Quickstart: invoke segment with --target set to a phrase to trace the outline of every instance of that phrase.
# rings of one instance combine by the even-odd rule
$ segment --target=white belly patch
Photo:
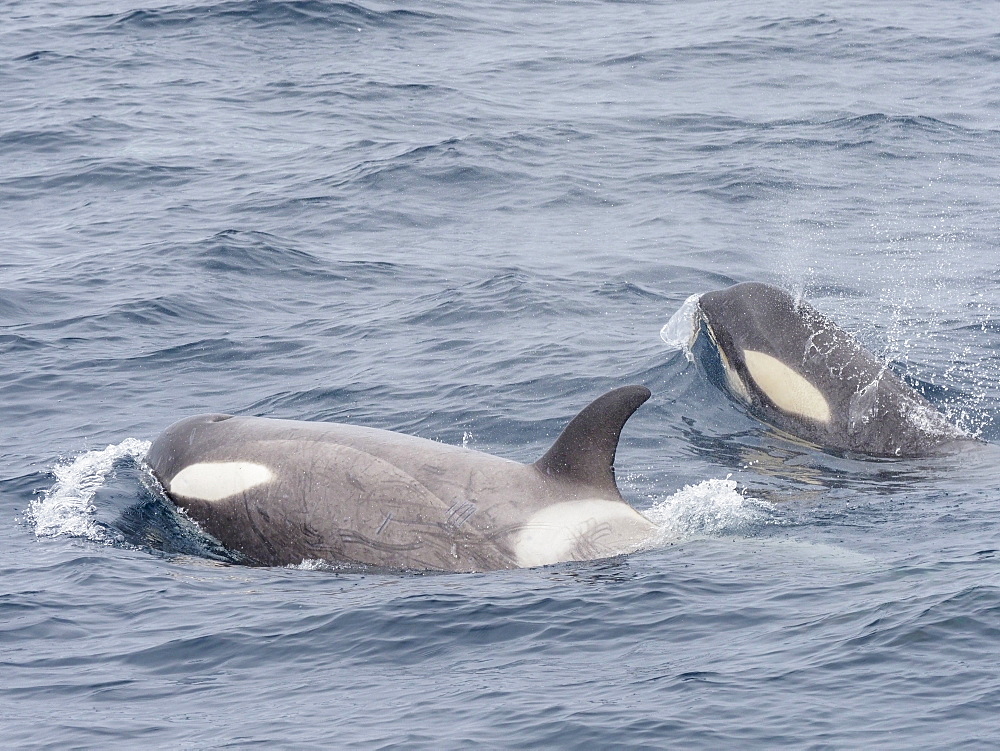
[[[534,514],[515,534],[513,546],[519,567],[543,566],[569,560],[592,560],[635,551],[651,536],[656,527],[640,514],[623,502],[593,499],[554,504]]]
[[[271,481],[274,476],[269,468],[256,462],[213,462],[192,464],[186,467],[174,476],[170,482],[169,492],[185,498],[207,501],[217,501],[225,499]]]
[[[821,392],[800,374],[776,358],[761,352],[746,349],[743,353],[748,371],[756,384],[778,408],[788,413],[801,416],[825,423],[830,422],[831,414],[829,404]]]

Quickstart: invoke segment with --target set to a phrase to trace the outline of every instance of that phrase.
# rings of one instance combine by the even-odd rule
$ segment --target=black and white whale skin
[[[749,409],[752,415],[791,435],[823,447],[882,457],[918,457],[938,452],[972,439],[899,377],[887,365],[826,316],[778,287],[751,281],[699,296],[692,350],[712,380]]]
[[[313,559],[407,570],[480,571],[544,565],[564,561],[597,559],[639,550],[657,528],[624,501],[616,484],[613,463],[624,422],[651,396],[647,388],[629,385],[601,396],[572,420],[548,452],[537,462],[527,465],[488,454],[394,432],[344,424],[215,415],[194,416],[171,425],[153,443],[145,460],[170,499],[219,541],[250,565],[287,565]]]

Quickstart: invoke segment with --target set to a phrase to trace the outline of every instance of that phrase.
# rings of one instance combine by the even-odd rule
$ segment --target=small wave
[[[814,16],[800,17],[784,17],[772,19],[768,17],[751,17],[747,21],[758,21],[762,24],[758,27],[760,31],[793,31],[798,29],[822,27],[826,28],[832,27],[839,31],[841,27],[841,23],[836,18],[825,13],[820,13]]]
[[[209,271],[230,274],[249,274],[257,278],[264,274],[309,280],[319,276],[331,282],[345,280],[345,275],[331,273],[327,265],[314,255],[265,232],[233,229],[227,229],[198,244],[196,248],[201,265]]]
[[[736,481],[728,478],[722,479],[711,479],[692,485],[688,485],[644,512],[645,516],[659,527],[659,533],[653,544],[662,544],[681,538],[701,536],[747,536],[762,525],[777,523],[776,508],[768,502],[743,495],[738,491]]]
[[[825,122],[822,126],[842,130],[867,133],[881,132],[888,133],[894,132],[901,133],[925,132],[929,133],[960,132],[967,130],[961,126],[929,116],[915,115],[891,115],[879,112],[874,112],[853,116],[836,118]]]
[[[60,171],[16,176],[4,181],[2,185],[6,195],[13,199],[30,200],[41,194],[56,194],[79,190],[91,193],[97,188],[116,190],[144,189],[153,186],[178,187],[187,183],[198,170],[194,167],[165,165],[132,158],[109,159],[97,158],[80,158]]]
[[[44,59],[66,59],[67,56],[61,54],[50,50],[40,49],[21,55],[13,59],[14,62],[33,62]]]
[[[298,24],[350,29],[355,30],[361,25],[377,28],[397,23],[406,23],[434,18],[428,14],[404,9],[381,11],[371,9],[356,3],[325,3],[314,0],[236,0],[229,2],[190,6],[178,6],[159,9],[138,9],[114,18],[112,26],[119,27],[158,28],[165,27],[187,27],[213,20],[232,22],[244,21],[264,26]]]
[[[112,542],[118,537],[96,521],[96,509],[93,503],[94,497],[118,462],[124,459],[139,461],[145,456],[150,446],[150,442],[129,438],[119,444],[111,445],[101,450],[89,451],[71,460],[53,466],[52,473],[56,479],[56,483],[30,504],[26,517],[34,527],[37,537],[47,537],[64,535],[85,538],[101,542]]]
[[[566,313],[554,301],[553,283],[546,277],[528,274],[519,269],[505,269],[481,279],[475,280],[414,298],[411,304],[414,312],[401,319],[408,324],[431,324],[438,326],[448,323],[478,320],[493,320],[497,315],[512,316],[524,315],[537,316],[544,313]]]

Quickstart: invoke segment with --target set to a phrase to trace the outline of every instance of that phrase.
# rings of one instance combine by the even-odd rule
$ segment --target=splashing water
[[[290,564],[285,568],[296,569],[306,571],[323,571],[329,569],[329,564],[321,559],[304,559],[300,564]]]
[[[683,351],[687,360],[693,363],[694,357],[691,348],[696,331],[695,324],[700,294],[695,294],[688,297],[685,301],[662,328],[660,332],[660,337],[671,349]]]
[[[644,515],[659,527],[659,533],[653,544],[658,544],[696,536],[747,535],[762,525],[777,523],[776,508],[768,502],[742,495],[738,490],[736,481],[728,478],[722,479],[713,479],[687,486],[645,511]]]
[[[64,535],[82,537],[101,542],[113,542],[117,537],[97,522],[93,499],[118,461],[125,459],[140,460],[146,455],[151,442],[129,438],[118,445],[108,445],[105,449],[86,452],[71,460],[56,465],[52,470],[56,483],[30,504],[25,518],[33,525],[37,536],[55,536]]]

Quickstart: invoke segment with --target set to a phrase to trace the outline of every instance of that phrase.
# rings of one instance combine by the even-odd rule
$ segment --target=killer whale
[[[171,425],[153,443],[145,460],[167,497],[242,560],[250,565],[286,565],[314,559],[408,570],[480,571],[544,565],[563,561],[596,559],[635,551],[657,528],[623,500],[615,480],[614,459],[624,423],[651,395],[644,386],[627,386],[602,395],[577,415],[543,457],[531,465],[391,431],[344,424],[284,420],[216,414],[191,417]]]
[[[827,316],[777,286],[756,282],[748,282],[697,296],[688,350],[714,383],[749,410],[753,416],[790,435],[822,447],[881,457],[912,457],[928,455],[972,440],[881,360]]]

